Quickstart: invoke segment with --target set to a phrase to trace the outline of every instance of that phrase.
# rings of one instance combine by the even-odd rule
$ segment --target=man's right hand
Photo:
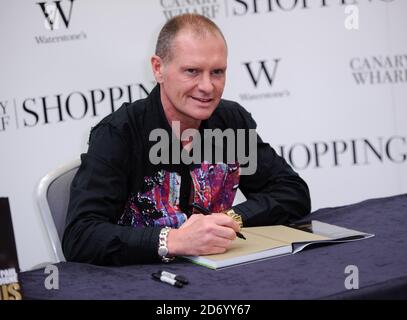
[[[214,213],[210,215],[194,214],[178,229],[171,229],[168,235],[167,243],[169,251],[169,256],[190,255],[203,255],[223,253],[229,248],[232,242],[236,237],[236,232],[239,231],[239,225],[230,217],[221,213]]]

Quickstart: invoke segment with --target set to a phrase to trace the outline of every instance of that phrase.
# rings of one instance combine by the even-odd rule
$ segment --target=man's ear
[[[151,58],[151,60],[152,70],[157,83],[162,83],[163,81],[163,71],[164,67],[162,59],[158,56],[157,55],[153,55]]]

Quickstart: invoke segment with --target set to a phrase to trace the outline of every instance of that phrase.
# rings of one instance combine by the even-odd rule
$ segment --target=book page
[[[277,240],[278,241],[282,241],[288,244],[291,244],[295,242],[315,241],[326,240],[331,239],[323,235],[316,234],[296,229],[281,225],[275,225],[273,226],[267,226],[257,227],[243,228],[242,232],[245,236],[250,237],[253,235],[257,235],[268,238]]]
[[[238,238],[235,239],[232,244],[228,251],[222,254],[210,255],[206,255],[201,257],[215,261],[220,261],[239,257],[248,255],[254,253],[281,247],[292,246],[288,243],[271,238],[266,237],[252,233],[245,232],[244,227],[241,232],[244,234],[247,240],[245,240]]]

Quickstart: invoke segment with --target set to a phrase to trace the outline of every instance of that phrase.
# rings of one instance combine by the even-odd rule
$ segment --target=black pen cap
[[[189,284],[189,282],[185,277],[178,275],[174,278],[178,281],[179,281],[184,284]]]

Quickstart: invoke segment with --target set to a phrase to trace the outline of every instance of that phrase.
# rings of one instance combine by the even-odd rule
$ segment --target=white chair
[[[37,201],[42,219],[55,256],[56,262],[66,261],[62,251],[61,242],[65,225],[65,219],[67,212],[69,200],[71,183],[80,165],[80,159],[77,159],[66,164],[49,173],[41,179],[37,187],[36,192]]]

